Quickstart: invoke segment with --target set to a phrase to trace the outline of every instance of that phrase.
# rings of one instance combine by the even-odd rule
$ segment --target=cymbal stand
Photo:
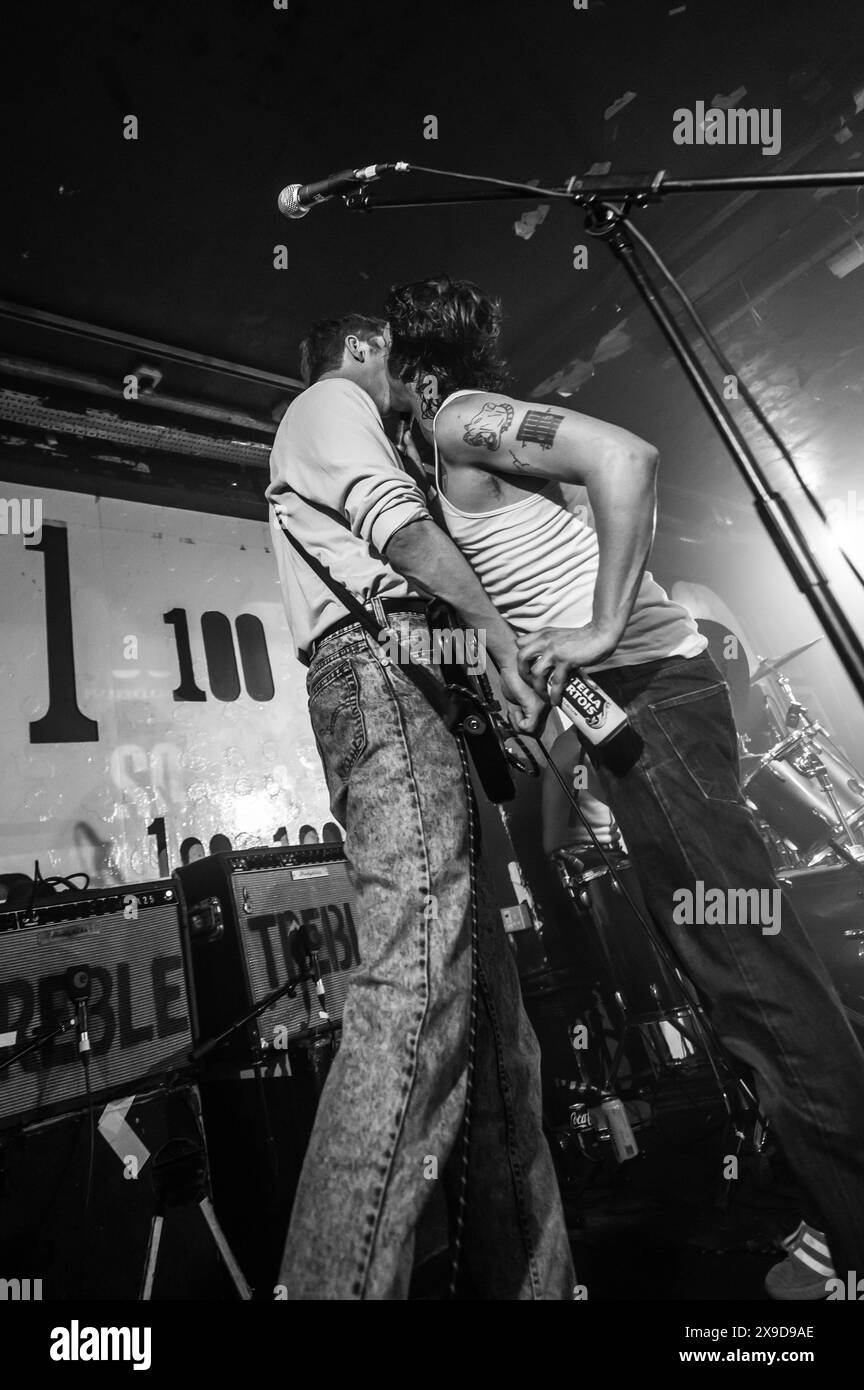
[[[820,754],[820,749],[816,739],[823,738],[830,743],[834,743],[822,725],[816,721],[811,720],[809,711],[795,696],[788,678],[779,673],[777,679],[789,702],[786,727],[800,731],[804,745],[804,765],[798,769],[805,775],[816,779],[850,845],[860,845],[861,841],[857,831],[850,821],[839,800],[831,774]],[[862,782],[860,775],[841,750],[836,749],[839,759],[850,771],[852,781]],[[832,846],[837,847],[836,839],[832,839]]]

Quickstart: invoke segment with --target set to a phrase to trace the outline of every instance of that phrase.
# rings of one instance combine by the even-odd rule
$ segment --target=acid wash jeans
[[[342,1042],[325,1085],[295,1199],[280,1276],[289,1299],[405,1299],[409,1287],[416,1226],[451,1153],[459,1166],[468,1059],[471,987],[469,803],[458,742],[396,664],[383,664],[378,646],[355,624],[321,643],[307,678],[310,714],[330,793],[333,816],[346,827],[345,853],[356,898],[355,915],[361,960],[345,998]],[[541,1127],[539,1048],[522,1005],[516,968],[500,919],[488,909],[478,912],[477,1014],[461,1265],[478,1299],[572,1299],[575,1278],[555,1171]],[[424,616],[391,614],[392,624],[427,625]]]
[[[672,658],[595,673],[597,682],[625,710],[643,745],[638,762],[626,772],[612,772],[595,752],[591,756],[623,836],[649,910],[698,989],[707,1012],[730,1054],[753,1071],[761,1103],[807,1201],[807,1219],[826,1232],[837,1274],[845,1279],[851,1269],[864,1277],[864,1056],[826,973],[786,896],[782,900],[779,920],[764,934],[759,924],[721,925],[681,923],[679,890],[714,889],[778,889],[768,853],[740,789],[736,733],[726,684],[711,657]]]

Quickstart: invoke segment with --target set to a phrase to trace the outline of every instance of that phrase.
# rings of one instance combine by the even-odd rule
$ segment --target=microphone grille
[[[299,199],[300,184],[292,184],[282,189],[278,197],[277,205],[280,212],[288,218],[296,219],[306,215],[310,209],[301,206]]]

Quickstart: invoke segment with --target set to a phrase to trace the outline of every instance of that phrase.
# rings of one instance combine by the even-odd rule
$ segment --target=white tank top
[[[586,489],[551,480],[540,492],[527,493],[523,499],[482,513],[462,511],[447,500],[441,488],[439,455],[433,420],[436,486],[444,520],[451,536],[472,565],[495,606],[520,634],[546,627],[581,627],[590,622],[600,554]],[[687,609],[670,600],[665,592],[646,571],[641,582],[631,615],[615,653],[592,670],[642,663],[670,656],[692,657],[708,646]],[[442,403],[441,409],[458,395],[477,393],[457,390]]]

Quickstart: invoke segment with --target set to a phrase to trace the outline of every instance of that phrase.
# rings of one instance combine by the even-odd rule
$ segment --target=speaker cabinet
[[[161,1075],[187,1068],[191,1034],[176,886],[170,880],[131,885],[117,889],[58,895],[50,905],[0,914],[0,1126],[70,1110],[86,1104],[85,1079],[73,1028],[5,1067],[13,1052],[42,1032],[49,1032],[74,1013],[68,988],[70,970],[83,966],[89,973],[90,1086],[95,1100],[147,1087]]]
[[[266,1057],[274,1047],[283,1047],[322,1024],[314,983],[304,977],[310,950],[316,954],[325,991],[325,1010],[333,1024],[341,1020],[345,996],[359,953],[353,915],[354,899],[341,846],[327,845],[219,853],[178,869],[175,875],[190,945],[196,1041],[206,1041],[224,1032],[239,1017],[289,979],[297,982],[295,996],[285,995],[219,1049],[219,1060],[250,1064]]]

